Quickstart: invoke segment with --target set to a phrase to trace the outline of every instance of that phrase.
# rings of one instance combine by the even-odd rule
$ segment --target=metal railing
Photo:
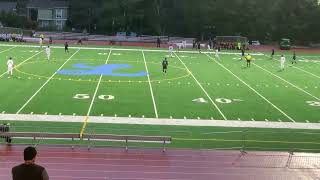
[[[91,142],[95,141],[118,142],[120,141],[125,142],[125,147],[127,151],[128,149],[128,143],[131,142],[140,142],[140,141],[144,143],[162,143],[163,147],[163,151],[165,151],[165,145],[169,143],[171,143],[171,137],[167,136],[150,136],[128,135],[124,135],[102,134],[84,134],[81,138],[79,133],[53,133],[33,132],[0,132],[0,137],[7,139],[9,138],[13,140],[17,139],[32,140],[34,145],[39,145],[41,141],[46,140],[63,140],[72,141],[71,145],[73,149],[75,144],[74,142],[77,141],[85,141],[89,142],[88,145],[88,149],[92,148],[92,144]]]

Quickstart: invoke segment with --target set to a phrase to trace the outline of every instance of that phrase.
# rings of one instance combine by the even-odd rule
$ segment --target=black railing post
[[[125,146],[127,152],[128,150],[128,137],[126,137],[126,146],[125,144],[126,148]]]
[[[241,152],[244,153],[246,152],[246,131],[242,131],[242,147]]]

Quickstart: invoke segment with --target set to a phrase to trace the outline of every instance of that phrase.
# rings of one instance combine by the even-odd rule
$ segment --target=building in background
[[[13,13],[17,12],[16,11],[17,3],[15,2],[0,2],[0,12]]]
[[[34,21],[37,21],[40,28],[44,28],[51,29],[61,30],[65,27],[68,16],[69,5],[68,1],[62,0],[30,0],[26,7],[27,9],[27,17]]]

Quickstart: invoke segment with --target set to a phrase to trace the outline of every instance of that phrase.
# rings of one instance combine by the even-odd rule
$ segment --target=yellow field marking
[[[86,128],[87,124],[88,124],[89,116],[86,116],[82,127],[80,133],[80,138],[82,138]]]
[[[186,71],[186,73],[185,75],[180,76],[171,78],[163,79],[155,79],[151,80],[152,83],[162,81],[160,82],[167,81],[172,81],[185,78],[190,76],[192,73],[189,71],[187,71],[184,68],[176,66],[169,66],[171,67],[185,71]],[[52,80],[60,80],[78,82],[87,82],[94,83],[98,82],[98,80],[94,80],[86,79],[88,80],[83,79],[79,80],[80,79],[64,78],[52,78]],[[105,83],[139,83],[143,82],[144,83],[148,83],[148,81],[135,81],[129,80],[125,81],[113,80],[103,80],[100,82]],[[17,67],[18,68],[15,68],[16,71],[22,74],[35,77],[40,78],[48,79],[49,77],[41,75],[39,75],[22,71]],[[29,61],[31,62],[24,63],[25,66],[25,64],[42,63],[48,63],[44,61]],[[150,63],[153,64],[158,64],[156,63]],[[135,62],[137,61],[133,61],[131,62]],[[126,61],[129,62],[131,61]]]
[[[299,142],[283,141],[272,141],[256,140],[239,140],[241,139],[236,140],[220,139],[196,139],[180,138],[171,138],[174,140],[191,141],[212,141],[229,142],[244,142],[242,141],[248,142],[265,143],[272,143],[289,144],[309,144],[320,145],[320,142]]]

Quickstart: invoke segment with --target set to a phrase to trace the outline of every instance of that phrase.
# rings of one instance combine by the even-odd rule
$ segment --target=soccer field
[[[110,123],[117,123],[118,118],[125,117],[130,124],[135,124],[137,120],[142,120],[148,125],[148,120],[159,120],[157,125],[190,125],[190,120],[201,121],[201,126],[205,126],[213,120],[222,120],[218,122],[235,122],[246,123],[262,121],[266,123],[279,122],[289,122],[294,124],[307,123],[320,123],[320,55],[312,54],[298,54],[298,64],[290,66],[291,54],[287,53],[287,63],[285,71],[279,71],[280,63],[259,52],[251,52],[254,58],[252,65],[248,68],[238,52],[225,51],[220,54],[220,60],[216,60],[213,53],[201,53],[190,51],[175,52],[173,57],[169,57],[169,66],[167,74],[163,73],[161,63],[164,57],[168,56],[167,49],[140,49],[113,47],[72,47],[69,53],[65,53],[63,48],[58,46],[52,47],[51,61],[47,61],[44,50],[36,46],[0,44],[0,85],[0,114],[14,116],[13,120],[21,121],[27,115],[32,117],[38,115],[44,120],[49,119],[50,115],[61,117],[66,126],[71,126],[66,122],[71,122],[73,117],[81,118],[80,123],[71,128],[71,132],[91,133],[95,131],[103,133],[115,131],[95,129],[102,124],[90,125],[91,120],[96,117],[95,122],[105,123],[104,118],[116,117]],[[10,77],[6,73],[6,60],[11,56],[15,64],[14,76]],[[138,131],[120,131],[132,134],[146,134],[142,131],[152,127],[146,126]],[[42,128],[54,126],[54,122],[34,128],[36,132]],[[280,135],[271,133],[271,137],[276,139],[282,136],[279,130]],[[170,135],[170,131],[165,131],[155,135]],[[286,133],[282,138],[287,141],[290,133]],[[241,139],[241,132],[233,136]],[[313,141],[312,137],[300,141]],[[187,138],[179,133],[178,138]],[[209,138],[201,134],[198,138]],[[167,119],[166,123],[162,124],[162,119]],[[220,135],[228,139],[229,135]],[[177,132],[172,134],[177,137]]]
[[[320,55],[312,54],[298,54],[298,64],[290,66],[291,54],[287,53],[287,64],[285,71],[279,71],[280,63],[259,52],[250,52],[255,59],[250,68],[246,68],[246,64],[237,52],[225,51],[220,54],[220,60],[216,60],[213,53],[201,53],[190,51],[183,51],[174,53],[174,57],[169,57],[169,67],[167,75],[163,73],[161,63],[164,57],[168,56],[167,49],[134,49],[114,47],[72,47],[69,53],[65,53],[63,47],[59,46],[52,47],[51,59],[48,63],[44,50],[32,45],[0,44],[0,57],[1,61],[0,74],[0,112],[3,121],[9,114],[14,126],[12,130],[23,131],[101,133],[160,135],[172,135],[174,142],[171,147],[192,147],[205,148],[224,147],[231,148],[241,146],[243,131],[248,131],[241,126],[248,123],[264,122],[272,125],[268,127],[273,129],[272,123],[286,122],[296,124],[303,124],[319,123],[320,111],[320,69]],[[298,130],[310,128],[297,128],[297,131],[269,129],[265,130],[251,129],[249,140],[256,149],[261,146],[271,148],[279,147],[289,148],[296,147],[300,149],[317,149],[317,131]],[[6,73],[6,60],[11,56],[15,64],[14,76],[10,77]],[[165,127],[153,126],[132,126],[124,124],[146,124],[153,120],[157,120],[156,125],[184,125],[184,127],[172,126]],[[233,127],[235,128],[193,128],[185,126],[193,125],[194,121],[201,122],[196,126],[220,126]],[[276,124],[274,127],[287,128],[286,124]],[[32,123],[27,120],[50,121],[46,123],[36,122]],[[101,124],[101,123],[126,123],[121,125]],[[51,122],[53,115],[60,123]],[[219,120],[214,124],[208,125],[214,120]],[[297,140],[296,135],[304,135]],[[73,125],[67,122],[78,122]],[[280,59],[278,54],[274,59]],[[256,127],[263,128],[265,124]],[[210,142],[204,144],[205,140]]]
[[[320,112],[320,61],[317,61],[320,56],[301,56],[299,63],[291,67],[288,62],[285,71],[279,72],[279,63],[260,53],[255,53],[252,68],[246,68],[244,61],[240,61],[240,56],[235,52],[221,53],[221,60],[215,60],[213,54],[186,52],[175,53],[175,57],[170,57],[168,73],[164,75],[161,65],[162,59],[169,54],[165,50],[161,51],[132,49],[106,48],[72,48],[68,54],[61,48],[52,48],[51,62],[47,61],[44,51],[36,47],[14,46],[1,46],[1,73],[0,111],[9,114],[85,115],[90,116],[163,118],[186,119],[258,121],[319,122]],[[13,78],[6,74],[6,60],[9,56],[13,57],[16,66]]]

